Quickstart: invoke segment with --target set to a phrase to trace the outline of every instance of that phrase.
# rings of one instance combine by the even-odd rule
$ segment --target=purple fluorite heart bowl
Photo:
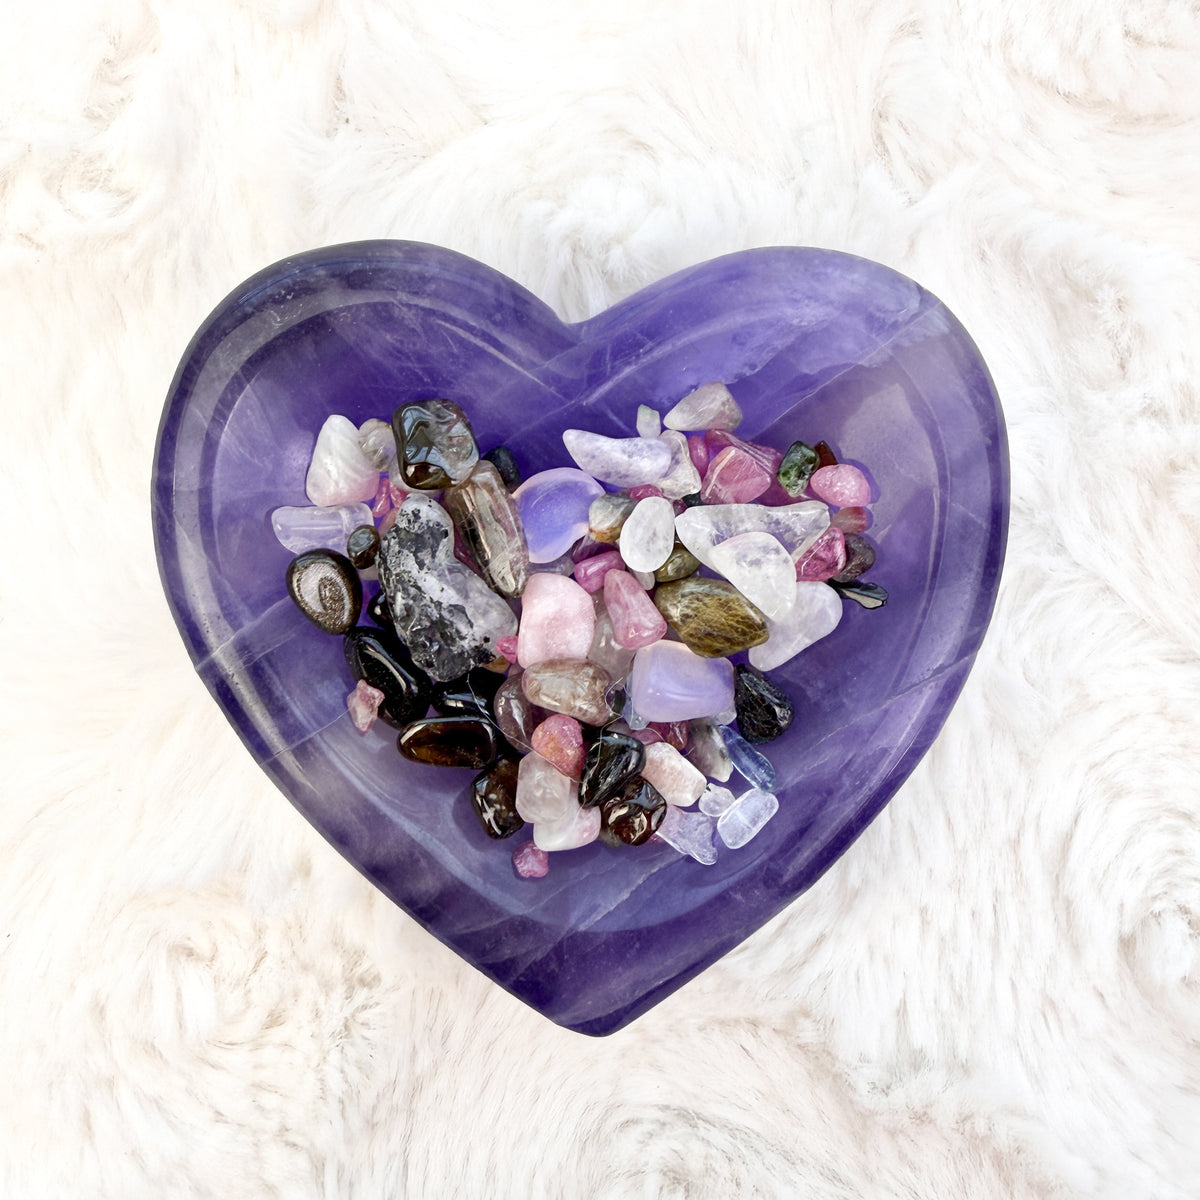
[[[479,262],[433,245],[371,241],[326,248],[278,262],[237,288],[202,325],[182,359],[164,408],[154,463],[153,512],[159,567],[169,603],[196,669],[257,762],[329,842],[422,926],[507,990],[560,1025],[596,1036],[620,1029],[743,940],[818,879],[887,803],[936,736],[966,677],[992,612],[1004,551],[1008,514],[1008,452],[997,395],[975,345],[947,307],[912,281],[874,262],[819,248],[769,248],[732,254],[680,272],[580,324],[567,325],[529,292]],[[691,389],[712,379],[727,382],[746,414],[740,435],[784,449],[796,439],[829,441],[841,459],[865,466],[876,487],[871,535],[879,554],[870,576],[890,593],[887,607],[868,612],[849,601],[837,630],[770,675],[793,696],[798,715],[788,733],[765,748],[778,773],[779,813],[748,846],[704,867],[661,843],[619,850],[600,844],[551,856],[551,873],[539,881],[517,877],[510,858],[513,845],[486,837],[467,801],[472,774],[401,759],[386,725],[359,735],[344,707],[351,684],[340,641],[309,624],[288,598],[283,578],[291,555],[273,537],[269,515],[279,505],[306,505],[304,478],[317,432],[328,414],[387,419],[399,403],[437,396],[461,403],[484,450],[505,442],[525,473],[571,464],[559,435],[569,427],[631,437],[639,403],[666,410]]]

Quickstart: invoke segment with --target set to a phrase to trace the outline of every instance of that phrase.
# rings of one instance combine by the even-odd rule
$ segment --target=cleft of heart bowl
[[[197,670],[256,761],[331,844],[428,931],[516,996],[562,1026],[597,1036],[620,1029],[743,940],[818,879],[885,805],[934,739],[963,684],[990,618],[1003,559],[1008,517],[1008,459],[1002,415],[989,374],[968,334],[941,302],[907,278],[871,261],[828,250],[782,247],[739,252],[681,271],[582,323],[569,326],[526,290],[481,263],[434,245],[380,241],[323,248],[276,263],[237,288],[205,321],[182,358],[164,409],[154,461],[153,515],[160,574],[176,621]],[[764,748],[778,770],[779,813],[750,845],[703,867],[661,843],[621,851],[599,844],[554,855],[545,879],[519,879],[510,862],[514,844],[486,838],[466,800],[472,773],[417,764],[401,758],[386,726],[360,736],[344,709],[350,685],[339,638],[322,634],[294,608],[283,582],[290,555],[272,535],[269,514],[280,505],[307,505],[303,482],[317,432],[328,414],[387,419],[400,402],[437,396],[457,401],[468,412],[482,450],[506,442],[526,473],[570,463],[559,435],[569,426],[631,437],[640,402],[665,410],[691,389],[712,379],[727,382],[747,415],[739,434],[785,449],[794,439],[827,440],[842,459],[866,467],[874,483],[873,527],[879,560],[869,575],[890,593],[886,607],[867,612],[848,600],[837,631],[771,674],[796,701],[797,719],[784,737]]]

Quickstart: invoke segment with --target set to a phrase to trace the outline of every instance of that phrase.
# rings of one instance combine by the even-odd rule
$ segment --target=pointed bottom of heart
[[[729,255],[681,272],[582,324],[566,325],[534,297],[490,268],[441,247],[378,241],[324,249],[275,264],[236,290],[201,327],[180,364],[165,406],[155,458],[153,504],[157,554],[166,594],[195,667],[249,750],[296,807],[346,858],[440,940],[526,1003],[563,1026],[597,1036],[622,1028],[751,934],[821,877],[888,801],[936,736],[970,667],[992,611],[1008,525],[1008,465],[1002,417],[988,373],[968,335],[939,301],[906,278],[863,259],[819,249],[776,248]],[[379,723],[364,737],[344,707],[351,686],[340,643],[305,620],[288,598],[283,580],[291,554],[276,541],[269,516],[277,507],[305,505],[304,474],[317,431],[333,412],[360,424],[410,400],[444,396],[468,412],[482,450],[507,444],[525,475],[571,463],[560,434],[571,426],[612,437],[629,437],[642,403],[664,412],[689,391],[715,379],[727,383],[747,416],[738,435],[785,450],[797,440],[830,442],[840,460],[869,470],[877,561],[871,575],[888,588],[888,605],[872,612],[848,601],[837,630],[771,674],[795,702],[796,719],[768,749],[778,776],[779,812],[752,842],[704,867],[660,842],[625,848],[598,844],[553,854],[545,878],[521,878],[511,859],[525,831],[500,843],[485,836],[470,802],[471,773],[410,762],[397,755],[394,731]]]

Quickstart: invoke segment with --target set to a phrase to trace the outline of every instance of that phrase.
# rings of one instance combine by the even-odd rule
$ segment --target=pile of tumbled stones
[[[794,442],[785,453],[735,436],[743,414],[725,384],[709,383],[684,396],[664,417],[647,405],[638,409],[635,437],[614,438],[574,428],[561,435],[575,466],[546,469],[522,481],[513,452],[501,445],[481,456],[465,411],[450,401],[433,399],[401,405],[388,422],[331,416],[320,430],[305,482],[312,507],[280,507],[271,515],[275,535],[296,556],[286,572],[289,593],[302,612],[326,632],[343,636],[346,660],[357,684],[346,700],[350,718],[364,734],[379,720],[397,729],[399,753],[418,762],[478,771],[469,795],[486,834],[505,839],[530,823],[533,835],[513,853],[514,868],[525,878],[545,875],[549,853],[601,841],[634,846],[658,838],[703,864],[750,841],[778,809],[773,765],[757,747],[782,735],[794,718],[792,701],[766,674],[837,627],[845,597],[871,609],[886,602],[885,590],[860,578],[876,559],[868,539],[870,483],[856,466],[838,463],[827,445]],[[726,786],[735,768],[751,787],[737,796]],[[380,584],[362,625],[364,582]]]

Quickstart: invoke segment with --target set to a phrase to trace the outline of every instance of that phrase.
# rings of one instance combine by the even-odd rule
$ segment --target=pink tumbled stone
[[[496,645],[496,652],[511,663],[516,662],[518,645],[518,639],[516,635],[508,635],[497,640]]]
[[[381,475],[376,493],[371,506],[372,515],[376,518],[383,516],[392,506],[391,492],[387,475]]]
[[[531,575],[521,597],[522,609],[518,634],[517,662],[524,668],[553,659],[586,659],[593,637],[595,625],[595,611],[591,596],[574,579],[551,572],[537,572]]]
[[[533,832],[535,843],[543,850],[552,852],[574,849],[594,841],[598,838],[601,827],[601,813],[598,807],[584,808],[577,806],[573,811],[560,820],[535,822]]]
[[[613,570],[604,576],[604,602],[611,621],[616,641],[626,649],[636,649],[650,645],[664,637],[667,631],[667,622],[639,582],[629,572]]]
[[[730,447],[740,449],[757,462],[770,477],[770,483],[763,493],[755,498],[757,503],[769,506],[782,506],[795,503],[795,498],[790,496],[779,482],[777,476],[782,459],[782,453],[772,447],[746,441],[730,431],[713,429],[707,432],[705,436],[709,453],[714,456],[724,449]]]
[[[548,873],[549,865],[549,856],[547,852],[541,849],[532,841],[527,841],[514,850],[512,857],[513,866],[519,876],[523,878],[542,878]]]
[[[708,430],[704,436],[710,455],[714,457],[723,449],[731,447],[742,450],[758,463],[772,477],[776,476],[783,457],[782,453],[771,447],[747,441],[728,431],[720,430]]]
[[[772,478],[764,468],[743,450],[731,446],[722,450],[711,461],[705,474],[700,494],[705,504],[725,504],[748,503],[756,499],[768,490]]]
[[[622,570],[624,565],[620,553],[613,549],[576,563],[573,574],[576,581],[587,593],[593,594],[601,590],[607,573],[612,570]]]
[[[818,468],[811,476],[808,489],[813,495],[827,503],[843,507],[861,506],[870,503],[870,484],[860,469],[850,464],[845,463]]]
[[[555,713],[549,716],[536,727],[531,738],[532,749],[546,759],[561,772],[570,778],[579,779],[583,769],[586,753],[581,726],[578,720],[564,714]]]
[[[365,680],[358,680],[355,689],[346,696],[346,706],[352,721],[360,733],[366,734],[375,723],[379,706],[384,700],[384,693],[368,684]]]
[[[704,434],[692,434],[687,437],[689,454],[694,465],[703,479],[711,456]]]
[[[647,497],[662,497],[664,494],[661,489],[652,484],[637,485],[629,490],[629,497],[634,500],[638,501]]]
[[[796,576],[798,580],[819,582],[830,579],[842,570],[846,562],[846,550],[843,530],[831,524],[796,560]]]
[[[842,507],[831,516],[831,524],[840,529],[845,533],[861,533],[869,527],[871,522],[871,514],[868,508],[859,506]]]
[[[383,516],[380,520],[377,528],[381,538],[391,529],[395,522],[398,512],[398,508],[390,508]]]

